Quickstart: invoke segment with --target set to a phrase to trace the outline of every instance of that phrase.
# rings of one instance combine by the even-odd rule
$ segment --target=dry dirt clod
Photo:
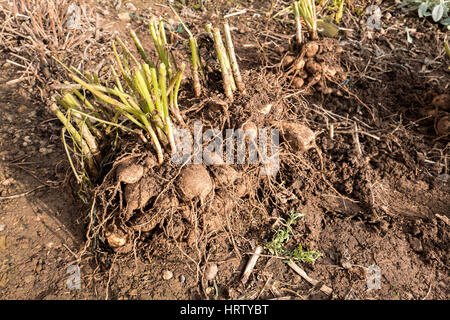
[[[436,96],[432,101],[432,106],[439,109],[440,110],[446,111],[450,111],[450,94],[443,94]]]
[[[436,126],[436,131],[438,134],[439,135],[446,135],[450,134],[450,116],[443,116],[438,122]]]
[[[164,270],[163,273],[162,277],[163,277],[164,280],[169,280],[173,278],[173,274],[172,272],[168,270]]]
[[[202,165],[193,164],[185,167],[182,171],[178,180],[178,188],[182,197],[184,201],[189,201],[197,197],[198,197],[202,200],[206,198],[213,188],[212,180],[206,168]]]
[[[218,268],[217,264],[212,264],[207,267],[205,275],[206,280],[211,281],[215,278],[218,272]]]
[[[122,164],[120,165],[119,165],[116,171],[116,175],[117,179],[119,182],[123,182],[127,184],[131,184],[136,183],[141,179],[144,173],[144,167],[140,165],[134,164],[128,165],[130,164]]]
[[[126,12],[120,12],[118,15],[119,20],[126,22],[132,21],[131,20],[131,16]]]

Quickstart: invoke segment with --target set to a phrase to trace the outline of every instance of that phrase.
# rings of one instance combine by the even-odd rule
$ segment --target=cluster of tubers
[[[183,168],[175,181],[175,193],[163,192],[162,181],[158,180],[154,170],[157,161],[149,157],[142,164],[132,160],[123,162],[115,167],[115,180],[122,193],[120,208],[120,214],[108,222],[103,233],[109,246],[117,253],[126,253],[132,250],[133,232],[148,233],[168,220],[164,212],[171,212],[178,214],[180,221],[182,217],[189,221],[189,205],[193,202],[199,201],[203,204],[208,202],[207,206],[212,207],[213,211],[220,212],[219,207],[223,207],[218,196],[223,190],[232,191],[236,197],[242,198],[248,194],[247,182],[244,176],[232,167],[226,164],[209,166],[209,168],[200,164],[193,164],[187,165]],[[187,237],[189,243],[190,232]]]
[[[125,253],[131,251],[135,232],[146,233],[167,222],[167,212],[171,212],[178,216],[179,221],[183,219],[189,224],[196,225],[190,221],[190,206],[198,201],[208,209],[209,215],[204,228],[214,228],[221,224],[221,215],[233,209],[234,203],[230,194],[237,198],[243,198],[251,192],[251,185],[247,176],[230,165],[226,164],[218,164],[207,166],[200,164],[188,164],[183,167],[174,182],[173,192],[164,189],[164,182],[159,179],[156,173],[157,161],[153,156],[148,155],[139,161],[135,158],[125,159],[117,163],[114,168],[114,180],[117,190],[121,190],[120,195],[120,213],[115,215],[107,224],[103,233],[109,246],[116,252]],[[301,123],[282,121],[269,121],[270,125],[280,131],[280,137],[294,153],[303,152],[315,147],[315,133],[309,128]],[[258,134],[258,127],[254,122],[248,121],[241,126],[249,138],[256,138]],[[193,227],[185,228],[178,223],[177,227],[182,228],[178,236],[184,234],[183,230],[190,230],[185,238],[188,243]]]
[[[283,68],[287,71],[287,75],[290,76],[290,84],[293,88],[300,89],[305,89],[305,93],[314,88],[320,91],[324,94],[339,93],[339,91],[327,86],[327,80],[336,83],[340,83],[345,80],[347,76],[343,69],[338,63],[339,57],[343,50],[335,40],[331,39],[323,39],[323,40],[304,42],[300,49],[300,53],[296,56],[289,54],[284,57],[281,63]]]

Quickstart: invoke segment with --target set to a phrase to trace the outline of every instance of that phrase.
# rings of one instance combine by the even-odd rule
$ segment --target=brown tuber
[[[130,218],[133,214],[133,210],[144,208],[152,196],[153,197],[156,193],[155,186],[157,185],[156,181],[152,176],[147,176],[138,182],[127,184],[124,189],[124,198],[127,205],[126,209],[127,217]]]
[[[294,62],[293,67],[293,69],[299,71],[303,69],[305,65],[305,60],[301,58],[299,58]]]
[[[450,134],[450,116],[443,116],[438,122],[436,126],[436,130],[438,134],[442,136]]]
[[[314,75],[321,72],[322,69],[320,64],[314,61],[314,59],[309,59],[306,61],[305,68],[307,71],[309,73],[313,75]]]
[[[134,164],[125,163],[119,165],[116,171],[116,175],[117,179],[119,182],[123,182],[127,184],[130,184],[138,182],[142,177],[144,173],[144,167],[140,165]]]
[[[204,166],[196,164],[187,165],[182,171],[178,180],[178,188],[182,197],[184,201],[189,201],[197,197],[199,197],[202,202],[213,189],[213,185],[212,180],[208,172]]]
[[[256,141],[258,134],[258,129],[255,123],[251,121],[248,121],[243,124],[242,129],[244,131],[245,137],[249,139],[249,140]]]
[[[308,127],[299,123],[289,122],[283,121],[279,123],[273,123],[280,128],[281,134],[284,140],[293,148],[295,152],[303,152],[309,150],[315,146],[315,135],[313,131]]]
[[[306,57],[313,57],[317,54],[319,50],[319,46],[318,43],[314,42],[309,42],[305,44],[304,47]]]
[[[285,68],[285,69],[291,66],[293,63],[295,59],[295,57],[293,56],[287,56],[285,57],[284,57],[281,63],[283,68]]]
[[[292,82],[293,87],[297,89],[301,89],[302,88],[304,84],[304,80],[301,78],[297,78],[299,77],[295,78]]]

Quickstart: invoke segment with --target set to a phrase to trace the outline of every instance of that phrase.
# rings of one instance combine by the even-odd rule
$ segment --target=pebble
[[[51,149],[43,147],[42,146],[39,150],[39,152],[43,154],[44,155],[50,154],[52,151]]]
[[[118,14],[118,18],[122,21],[123,21],[127,22],[131,20],[131,18],[129,14],[125,12],[122,12]]]
[[[0,227],[0,232],[5,230],[6,229],[6,225],[5,224],[1,224]]]
[[[136,11],[137,10],[134,4],[130,2],[129,2],[125,4],[125,8],[128,10],[132,11]]]
[[[173,277],[173,273],[171,271],[165,270],[163,273],[163,279],[165,280],[169,280]]]
[[[186,281],[186,278],[182,275],[179,276],[179,281],[183,283]]]

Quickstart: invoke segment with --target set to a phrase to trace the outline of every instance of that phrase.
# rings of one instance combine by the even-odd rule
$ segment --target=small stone
[[[213,293],[214,289],[211,287],[207,287],[205,290],[206,294],[209,295]]]
[[[1,224],[0,227],[0,232],[4,231],[6,229],[6,225],[5,224]]]
[[[167,270],[166,269],[163,273],[163,279],[165,280],[169,280],[173,277],[173,273],[171,271]]]
[[[39,150],[39,152],[43,154],[44,155],[50,154],[52,151],[53,150],[43,147],[42,146]]]
[[[125,12],[122,12],[118,14],[119,21],[120,20],[126,22],[130,21],[131,19],[130,15],[129,14]]]
[[[4,180],[0,183],[1,185],[6,187],[9,186],[15,182],[14,178],[10,177],[10,178]]]
[[[179,276],[179,280],[182,284],[183,283],[186,281],[186,278],[182,275]]]

